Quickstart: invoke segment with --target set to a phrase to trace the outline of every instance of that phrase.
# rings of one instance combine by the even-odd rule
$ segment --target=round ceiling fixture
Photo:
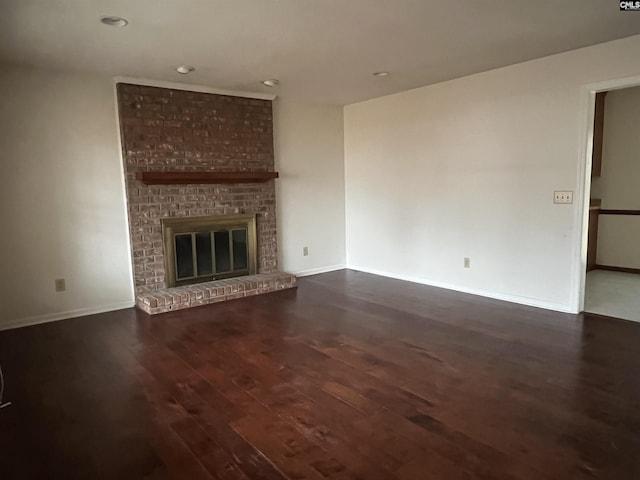
[[[184,74],[188,74],[194,71],[195,71],[195,67],[188,65],[181,65],[176,68],[177,72],[184,75]]]
[[[378,71],[380,72],[375,72],[374,71],[373,76],[378,77],[384,77],[389,75],[389,72],[387,71]]]
[[[128,21],[125,19],[121,17],[115,16],[105,16],[101,18],[101,22],[106,25],[116,27],[123,27],[128,25]]]
[[[275,87],[279,85],[281,83],[276,79],[269,79],[261,82],[264,85],[270,87]]]

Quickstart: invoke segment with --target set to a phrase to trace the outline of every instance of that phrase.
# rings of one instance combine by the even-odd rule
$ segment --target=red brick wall
[[[119,83],[117,90],[128,204],[136,293],[165,288],[163,244],[160,218],[249,213],[257,214],[258,269],[261,274],[276,271],[276,247],[275,188],[274,180],[260,184],[194,185],[169,185],[147,186],[135,179],[137,170],[153,171],[172,170],[195,171],[274,171],[272,106],[270,101]]]

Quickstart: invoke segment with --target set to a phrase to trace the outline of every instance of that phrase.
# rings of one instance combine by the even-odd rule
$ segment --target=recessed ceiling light
[[[101,18],[101,22],[106,25],[116,27],[123,27],[127,25],[128,25],[128,21],[125,19],[121,17],[115,16],[105,16]]]
[[[389,75],[389,72],[387,71],[378,71],[380,72],[375,72],[374,71],[373,76],[378,77],[384,77]]]
[[[261,82],[264,85],[269,87],[273,87],[278,86],[280,82],[276,79],[269,79]]]
[[[195,71],[195,67],[188,65],[181,65],[176,68],[176,69],[178,73],[183,74],[188,74],[194,71]]]

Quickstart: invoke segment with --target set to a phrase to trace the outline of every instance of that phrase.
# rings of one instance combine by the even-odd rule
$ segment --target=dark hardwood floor
[[[300,279],[299,289],[152,317],[128,310],[0,332],[0,359],[6,378],[5,398],[14,404],[0,411],[0,479],[351,479],[374,480],[409,479],[639,479],[640,471],[640,324],[588,315],[566,315],[348,271],[342,271]]]

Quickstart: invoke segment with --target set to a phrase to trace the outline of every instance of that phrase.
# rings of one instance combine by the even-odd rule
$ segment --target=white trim
[[[573,313],[570,305],[550,302],[534,298],[516,295],[505,294],[489,291],[479,289],[467,288],[445,283],[434,281],[427,279],[397,274],[353,265],[347,265],[346,269],[349,269],[381,276],[410,282],[459,292],[474,295],[490,298],[513,303],[567,313]]]
[[[327,266],[293,272],[291,273],[297,277],[301,277],[313,275],[330,272],[345,269],[347,265],[343,264],[338,264],[334,265]]]
[[[266,100],[274,100],[278,96],[270,93],[254,92],[236,91],[220,89],[201,85],[148,79],[144,78],[123,76],[117,76],[113,78],[115,83],[129,83],[138,85],[158,87],[196,92],[215,94],[230,96],[250,98]]]
[[[584,120],[580,137],[580,152],[577,168],[577,181],[576,204],[582,208],[576,208],[575,226],[578,233],[577,244],[573,260],[573,282],[570,303],[570,313],[578,313],[584,310],[586,279],[587,247],[590,200],[593,130],[595,107],[595,95],[599,92],[616,90],[633,87],[640,86],[640,75],[609,80],[585,85],[581,88],[581,116]]]
[[[62,320],[96,314],[131,308],[135,306],[135,302],[129,301],[106,305],[98,307],[85,308],[52,314],[37,315],[20,319],[16,319],[0,323],[0,331],[10,329],[45,323]]]

